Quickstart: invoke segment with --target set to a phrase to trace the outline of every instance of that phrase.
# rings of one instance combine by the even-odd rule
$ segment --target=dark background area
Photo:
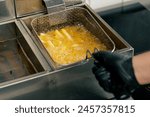
[[[135,50],[135,55],[150,50],[150,11],[149,11],[143,6],[139,3],[137,3],[131,5],[107,11],[98,13],[110,26],[126,40]],[[144,88],[148,86],[143,86],[138,89],[137,89],[133,95],[133,98],[136,99],[150,99],[150,90],[149,92],[147,88]]]

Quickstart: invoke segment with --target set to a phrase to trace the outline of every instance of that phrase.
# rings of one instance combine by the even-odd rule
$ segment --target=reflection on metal
[[[65,9],[65,5],[64,0],[42,0],[44,1],[46,5],[47,11],[49,13],[58,12],[56,11],[64,10]]]
[[[84,4],[84,0],[64,0],[66,6],[76,5],[77,4],[81,4],[83,2]]]
[[[23,16],[30,15],[42,12],[44,12],[46,8],[44,2],[44,1],[46,2],[48,6],[46,7],[49,7],[49,5],[52,9],[52,7],[50,6],[59,4],[61,7],[61,9],[65,8],[63,6],[65,3],[65,6],[68,6],[82,3],[82,0],[30,0],[30,2],[27,0],[14,0],[16,4],[16,11],[17,17],[21,17]],[[54,10],[50,9],[53,10],[48,12],[52,12],[55,10],[53,9]],[[58,10],[60,9],[59,7]],[[63,5],[60,5],[61,4]]]
[[[1,1],[0,2],[0,22],[8,20],[15,19],[15,13],[14,8],[14,4],[13,0],[3,0]]]
[[[38,13],[42,11],[44,11],[45,8],[42,2],[44,0],[29,0],[31,1],[27,0],[15,0],[16,6],[16,11],[17,17],[19,17],[29,15]]]
[[[143,5],[149,10],[150,10],[150,1],[148,0],[136,0],[139,2]]]

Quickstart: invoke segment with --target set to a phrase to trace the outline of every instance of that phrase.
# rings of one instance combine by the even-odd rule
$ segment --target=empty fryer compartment
[[[44,70],[42,66],[29,46],[25,39],[22,35],[14,22],[10,23],[0,25],[0,83],[16,79],[31,75]]]
[[[31,23],[31,25],[34,31],[38,41],[41,47],[45,49],[47,53],[46,54],[48,60],[51,63],[52,67],[56,68],[77,63],[81,63],[81,61],[86,59],[86,54],[88,50],[92,53],[93,53],[95,49],[101,51],[101,50],[114,51],[115,47],[115,45],[108,35],[105,32],[92,16],[87,10],[83,8],[76,7],[74,8],[68,9],[54,13],[35,18]]]

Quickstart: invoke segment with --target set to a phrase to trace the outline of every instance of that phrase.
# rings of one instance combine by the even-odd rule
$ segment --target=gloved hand
[[[95,76],[99,83],[104,89],[105,90],[114,94],[117,100],[118,99],[124,99],[130,96],[131,94],[139,85],[136,79],[132,65],[132,58],[124,55],[117,54],[114,53],[101,51],[101,52],[94,53],[93,56],[95,59],[95,65],[93,68],[93,72],[95,75]]]

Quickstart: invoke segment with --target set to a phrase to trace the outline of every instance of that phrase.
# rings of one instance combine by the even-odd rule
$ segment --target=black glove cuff
[[[135,89],[136,89],[140,86],[136,79],[136,77],[134,73],[134,70],[132,62],[132,58],[131,58],[127,59],[128,60],[124,63],[124,67],[128,75],[125,79],[127,80],[125,81],[128,86],[127,86],[129,91],[131,92],[131,93],[135,91]]]

